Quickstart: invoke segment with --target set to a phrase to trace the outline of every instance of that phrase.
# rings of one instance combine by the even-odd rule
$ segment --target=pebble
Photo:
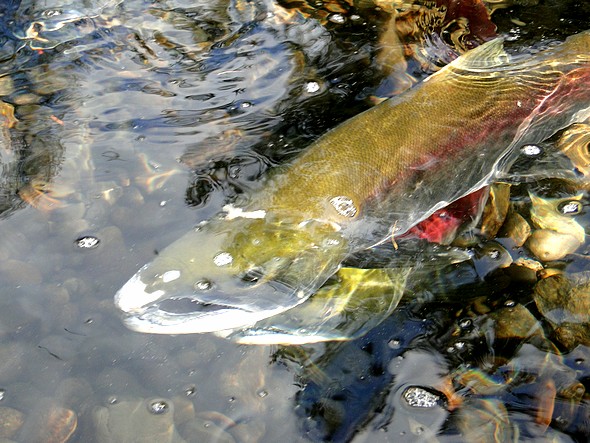
[[[150,412],[150,405],[155,399],[148,400],[140,398],[124,400],[96,408],[93,413],[96,441],[100,443],[109,443],[113,442],[122,443],[133,443],[147,441],[151,441],[175,443],[181,443],[185,442],[176,429],[174,421],[174,405],[170,400],[164,399],[157,400],[165,403],[168,407],[157,414]]]
[[[77,427],[77,415],[75,411],[59,406],[49,399],[41,399],[28,416],[19,435],[19,441],[30,443],[64,443],[70,440]]]
[[[540,229],[533,232],[527,240],[526,245],[537,258],[542,261],[551,261],[558,260],[577,250],[581,243],[573,235],[559,233],[555,231],[546,229]]]
[[[0,281],[2,281],[4,287],[9,286],[17,286],[25,284],[34,285],[39,285],[43,280],[41,273],[36,267],[28,263],[17,260],[10,259],[0,262]]]
[[[30,353],[30,349],[21,343],[12,341],[13,342],[4,343],[0,344],[0,378],[4,384],[11,381],[20,379],[22,377],[24,356]]]
[[[17,410],[9,407],[0,407],[0,438],[12,438],[16,433],[22,426],[24,422],[24,414]]]

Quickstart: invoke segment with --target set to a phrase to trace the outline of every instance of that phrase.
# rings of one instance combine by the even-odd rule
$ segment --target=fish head
[[[340,232],[328,223],[316,221],[292,222],[268,216],[256,219],[219,217],[202,224],[160,252],[154,260],[139,270],[115,295],[115,304],[126,314],[125,323],[130,329],[142,332],[170,334],[214,332],[245,327],[291,308],[303,302],[314,292],[336,271],[347,252],[346,241]]]

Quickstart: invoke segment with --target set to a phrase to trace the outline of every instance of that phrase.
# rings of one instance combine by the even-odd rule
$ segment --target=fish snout
[[[221,223],[210,222],[190,232],[166,248],[150,263],[141,268],[116,294],[114,299],[117,307],[126,314],[125,324],[131,329],[142,332],[169,334],[213,332],[228,329],[250,326],[258,321],[295,306],[304,300],[304,292],[271,278],[288,260],[278,257],[255,266],[238,252],[240,248],[229,248],[237,243],[236,237],[241,231],[239,221]]]

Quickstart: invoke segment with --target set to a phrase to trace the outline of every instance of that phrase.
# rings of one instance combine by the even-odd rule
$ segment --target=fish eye
[[[241,276],[241,281],[249,285],[253,285],[257,283],[261,280],[264,275],[263,271],[259,268],[252,268],[247,271]]]

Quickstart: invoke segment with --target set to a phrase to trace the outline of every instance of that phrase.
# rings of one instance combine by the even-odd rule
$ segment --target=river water
[[[585,394],[565,396],[566,388],[586,390],[590,356],[584,340],[562,354],[508,337],[511,350],[503,365],[481,350],[485,327],[479,317],[522,296],[516,291],[490,301],[490,310],[474,309],[469,318],[453,302],[407,304],[364,338],[352,342],[299,347],[245,346],[209,335],[159,336],[127,331],[113,302],[113,294],[160,250],[244,192],[254,190],[266,170],[293,157],[327,129],[372,105],[377,99],[406,90],[455,57],[462,47],[443,39],[406,32],[406,49],[385,62],[391,7],[382,2],[314,2],[146,0],[27,1],[8,0],[0,8],[0,168],[0,440],[26,442],[126,442],[155,440],[175,442],[440,441],[494,441],[586,441],[590,433],[590,405]],[[526,52],[589,28],[587,1],[506,1],[469,4],[496,9],[491,16],[469,11],[471,23],[485,22],[466,39],[466,49],[493,37],[487,22],[493,22],[514,48]],[[395,5],[409,24],[441,12],[440,2],[413,2]],[[454,376],[458,373],[481,380],[480,391]],[[579,272],[587,269],[584,259],[571,259],[571,268]],[[456,340],[457,324],[466,331],[463,343]],[[462,346],[468,346],[473,356],[462,355]],[[482,334],[471,333],[478,320]],[[553,397],[538,394],[553,389]],[[431,387],[407,391],[408,386]]]

